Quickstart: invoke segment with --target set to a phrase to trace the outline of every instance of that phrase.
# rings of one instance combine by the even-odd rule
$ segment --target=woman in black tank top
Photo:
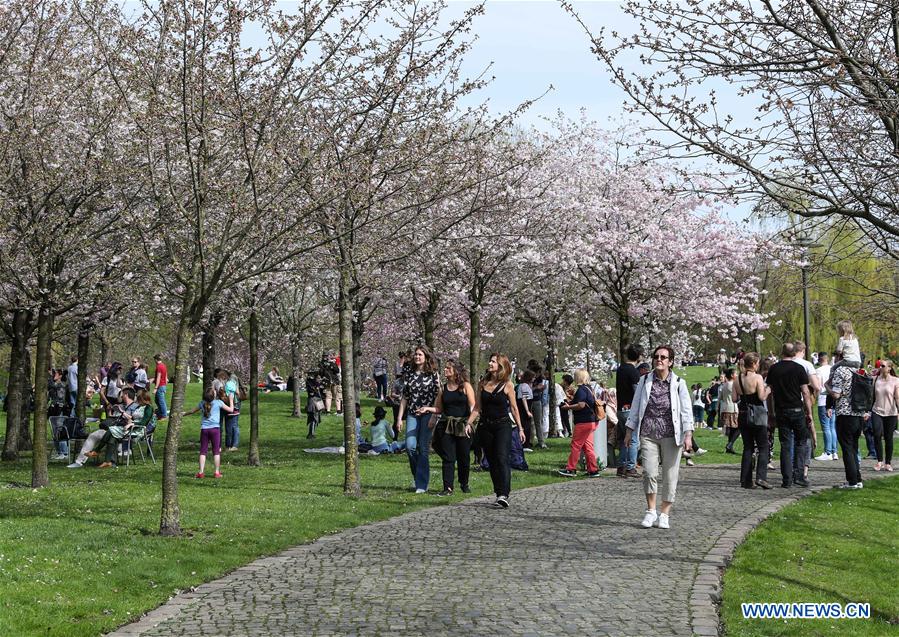
[[[520,440],[524,441],[524,433],[515,400],[515,389],[510,381],[511,365],[507,357],[495,352],[490,358],[487,372],[479,385],[476,404],[469,417],[467,424],[471,425],[480,417],[477,433],[478,442],[487,456],[496,499],[496,506],[508,509],[511,478],[511,468],[510,461],[512,428],[516,428]]]
[[[443,489],[438,496],[452,496],[454,469],[457,462],[460,487],[464,493],[470,493],[469,480],[470,470],[471,428],[467,421],[475,404],[474,390],[468,380],[468,374],[463,364],[455,359],[448,359],[444,368],[444,377],[446,381],[437,397],[435,412],[441,416],[434,435],[435,449],[442,460]]]
[[[741,461],[741,487],[751,489],[757,486],[767,490],[771,488],[767,480],[767,468],[770,452],[767,423],[767,410],[764,402],[770,394],[770,389],[758,373],[760,358],[757,353],[751,352],[744,355],[742,363],[744,371],[739,374],[734,382],[734,398],[738,401],[739,413],[739,428],[743,443],[743,451]],[[753,468],[754,452],[757,448],[755,480],[753,483]]]

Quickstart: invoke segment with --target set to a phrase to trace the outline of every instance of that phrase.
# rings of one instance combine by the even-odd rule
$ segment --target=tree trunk
[[[550,337],[547,341],[547,363],[546,368],[549,378],[549,384],[548,391],[549,398],[547,407],[549,410],[549,436],[555,436],[560,424],[557,417],[555,383],[555,367],[556,349],[554,340]]]
[[[100,343],[100,361],[101,365],[105,365],[109,360],[109,346],[107,340],[102,333],[98,332],[97,337]]]
[[[10,353],[9,374],[6,404],[7,416],[6,431],[2,459],[6,461],[13,461],[18,459],[20,440],[19,432],[23,411],[27,415],[27,405],[24,401],[24,389],[26,381],[24,362],[33,314],[29,310],[18,309],[13,312],[12,325],[12,340]]]
[[[630,330],[628,316],[627,312],[619,312],[618,349],[619,363],[626,360],[626,354],[625,354],[627,347],[630,343]]]
[[[352,332],[352,356],[354,363],[352,370],[352,377],[355,396],[361,396],[362,392],[362,377],[363,373],[362,356],[362,341],[363,329],[357,329],[354,321]],[[343,365],[343,356],[341,355],[341,363],[342,370],[347,369]],[[347,403],[343,403],[345,408]]]
[[[160,527],[160,534],[164,536],[181,536],[180,509],[178,496],[177,457],[182,425],[189,353],[192,336],[186,303],[177,327],[174,370],[171,382],[173,387],[164,450],[162,484],[162,501]]]
[[[47,431],[48,394],[44,389],[46,385],[47,371],[50,365],[50,348],[52,341],[54,316],[49,307],[42,307],[38,313],[35,377],[35,384],[36,390],[34,402],[35,406],[33,428],[32,474],[32,488],[46,487],[50,485],[48,469]]]
[[[480,310],[469,310],[470,328],[469,370],[473,384],[480,376],[479,370],[480,352]]]
[[[254,308],[249,315],[249,340],[250,362],[249,394],[250,408],[250,439],[247,463],[251,466],[260,466],[259,447],[258,441],[259,433],[258,386],[258,315]]]
[[[78,390],[76,394],[76,416],[83,423],[86,418],[85,391],[87,387],[87,383],[89,363],[90,334],[92,327],[90,324],[83,324],[78,332],[78,369],[77,378]]]
[[[21,401],[21,406],[19,420],[18,447],[18,451],[31,451],[33,448],[33,442],[31,426],[31,417],[33,401],[32,369],[30,348],[26,346],[23,352],[20,371],[22,380]]]
[[[303,417],[301,394],[303,373],[301,367],[301,361],[299,344],[291,338],[291,352],[292,374],[294,380],[293,387],[293,408],[292,417]]]
[[[343,411],[345,462],[344,494],[353,497],[362,497],[358,461],[358,443],[355,430],[355,407],[356,397],[354,384],[355,372],[353,337],[353,307],[350,297],[348,273],[342,270],[340,274],[340,283],[338,309],[339,327],[339,344],[341,359],[341,378],[343,398]]]
[[[436,319],[440,304],[440,294],[434,290],[428,293],[428,304],[426,309],[420,313],[420,320],[423,338],[426,346],[433,352],[435,348],[434,339],[434,335],[436,323]]]
[[[216,367],[216,341],[217,315],[213,315],[203,330],[201,343],[202,351],[202,357],[203,375],[202,379],[203,387],[203,394],[212,387],[212,382],[214,378],[214,371]]]

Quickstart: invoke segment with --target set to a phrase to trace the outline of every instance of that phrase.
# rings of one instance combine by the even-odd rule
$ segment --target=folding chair
[[[146,457],[144,453],[144,448],[155,465],[156,463],[155,457],[152,448],[152,443],[153,433],[147,434],[144,427],[139,427],[137,431],[133,431],[128,437],[122,440],[128,440],[130,444],[131,453],[125,456],[126,466],[130,465],[130,461],[134,454],[134,449],[136,448],[141,457],[142,462],[146,462]]]
[[[55,416],[49,418],[52,439],[54,443],[64,441],[68,441],[68,460],[71,464],[75,455],[75,445],[80,442],[83,445],[86,439],[85,430],[77,418],[66,416]]]

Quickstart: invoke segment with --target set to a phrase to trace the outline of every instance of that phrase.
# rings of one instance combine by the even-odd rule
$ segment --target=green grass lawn
[[[746,637],[839,635],[844,636],[879,636],[899,634],[899,598],[895,577],[899,568],[899,479],[891,479],[867,481],[863,491],[827,491],[790,506],[761,524],[738,549],[732,563],[725,572],[722,614],[728,635]],[[866,620],[747,620],[742,618],[740,603],[744,602],[807,602],[830,603],[868,602],[871,607],[871,618]]]
[[[407,491],[411,481],[406,455],[361,457],[364,498],[355,501],[342,496],[343,457],[302,453],[302,447],[340,445],[343,430],[336,417],[326,417],[316,440],[307,442],[305,419],[290,418],[291,398],[286,392],[260,396],[262,468],[245,466],[249,416],[242,416],[242,451],[224,455],[223,480],[192,478],[197,469],[199,415],[187,419],[179,459],[180,499],[185,536],[178,539],[158,537],[161,463],[101,470],[93,466],[71,471],[59,462],[50,463],[51,487],[34,492],[30,485],[30,457],[15,463],[0,463],[0,635],[95,635],[127,622],[159,604],[177,592],[218,577],[254,559],[335,531],[423,508],[458,501],[462,494],[446,499],[431,495],[417,496]],[[564,463],[569,447],[568,439],[551,439],[549,450],[527,454],[530,472],[513,472],[513,490],[562,480],[555,472]],[[473,497],[493,493],[488,473],[472,474]],[[432,454],[432,493],[440,489],[439,459]],[[190,385],[189,404],[199,399],[199,385]],[[364,401],[364,419],[370,419],[374,402]],[[157,433],[157,450],[165,436],[164,425]]]

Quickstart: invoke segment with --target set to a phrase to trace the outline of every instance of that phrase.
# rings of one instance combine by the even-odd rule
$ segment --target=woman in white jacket
[[[637,435],[643,452],[643,479],[647,508],[641,526],[648,528],[656,524],[663,529],[669,528],[669,515],[676,493],[681,453],[685,447],[690,448],[692,443],[693,417],[691,396],[685,381],[672,372],[674,352],[670,346],[658,346],[652,354],[653,371],[643,376],[635,389],[634,398],[626,425],[625,447],[629,443],[632,435]],[[662,503],[657,513],[656,507],[657,493],[661,490]],[[662,475],[660,480],[660,463]]]

